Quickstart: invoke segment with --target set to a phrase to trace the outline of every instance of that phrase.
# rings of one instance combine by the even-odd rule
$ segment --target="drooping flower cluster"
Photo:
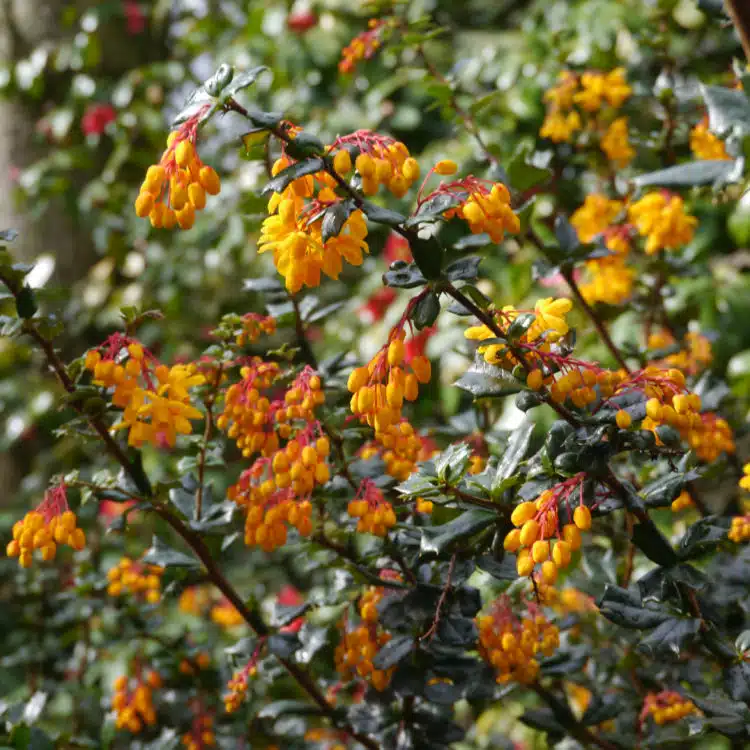
[[[281,193],[273,193],[268,204],[269,216],[264,220],[258,242],[258,254],[272,251],[275,265],[279,273],[284,277],[287,290],[296,294],[303,286],[318,287],[322,273],[336,280],[343,269],[342,258],[354,266],[361,265],[370,248],[366,242],[367,226],[363,213],[358,209],[351,211],[336,235],[323,239],[323,214],[341,201],[334,191],[337,182],[329,173],[322,171],[293,180]],[[272,174],[276,175],[293,163],[289,157],[283,156],[273,164]]]
[[[696,331],[688,331],[683,338],[682,344],[678,351],[671,352],[657,361],[667,367],[679,369],[690,375],[695,375],[703,371],[713,361],[713,356],[711,343],[707,337]],[[677,342],[673,335],[665,330],[653,332],[648,337],[647,346],[650,351],[672,349],[677,347]]]
[[[342,51],[342,57],[338,65],[339,71],[344,74],[351,74],[359,61],[372,58],[381,45],[381,34],[386,22],[379,19],[372,18],[368,22],[368,30],[354,37],[349,44]]]
[[[732,158],[727,152],[723,141],[711,132],[706,121],[701,121],[691,130],[689,140],[691,151],[696,158],[703,160],[728,160]]]
[[[248,313],[242,316],[242,331],[238,333],[235,339],[236,345],[241,347],[258,340],[262,334],[270,335],[276,332],[276,322],[274,318],[270,316],[265,316],[255,313]]]
[[[626,167],[636,154],[629,143],[628,122],[627,117],[618,116],[618,111],[631,95],[632,91],[625,78],[625,69],[618,68],[606,73],[591,70],[579,75],[567,70],[560,73],[557,84],[546,92],[544,98],[547,104],[547,112],[539,135],[556,143],[572,142],[577,132],[597,133],[601,150],[618,168]]]
[[[153,702],[153,690],[160,688],[162,684],[162,679],[158,672],[150,671],[143,677],[138,669],[138,674],[131,678],[126,675],[119,676],[114,683],[114,694],[112,700],[112,707],[115,712],[115,726],[119,729],[125,729],[134,734],[140,733],[144,724],[148,726],[155,726],[157,718]]]
[[[282,399],[271,401],[265,396],[261,396],[257,386],[269,388],[278,372],[278,366],[257,361],[242,370],[243,382],[228,389],[225,411],[218,424],[224,429],[230,424],[229,413],[233,422],[229,428],[229,435],[242,442],[243,455],[261,454],[228,491],[228,496],[246,511],[245,543],[250,546],[257,545],[268,552],[286,543],[288,526],[294,526],[302,536],[309,536],[313,531],[311,495],[313,489],[326,483],[331,476],[327,460],[331,445],[314,416],[314,408],[325,400],[320,377],[308,366],[297,377]]]
[[[122,420],[111,429],[128,429],[128,444],[137,447],[150,443],[157,446],[174,446],[177,434],[192,434],[191,420],[202,419],[202,413],[191,405],[189,389],[204,383],[206,378],[198,372],[195,365],[177,364],[170,367],[159,363],[153,355],[134,339],[114,333],[100,348],[89,350],[85,358],[85,368],[92,372],[94,384],[112,390],[111,402],[123,410]]]
[[[110,596],[118,597],[127,593],[143,599],[150,604],[158,603],[161,597],[161,578],[164,572],[164,568],[153,565],[147,565],[134,561],[127,557],[122,557],[118,564],[109,570],[107,574],[108,583],[107,592]]]
[[[354,498],[348,504],[347,512],[352,517],[358,519],[357,531],[361,533],[369,533],[383,538],[396,523],[396,517],[391,503],[385,499],[380,489],[370,480],[366,478],[362,482]]]
[[[497,671],[496,681],[501,684],[511,681],[528,684],[535,680],[539,672],[539,663],[536,657],[540,653],[547,657],[551,656],[559,645],[559,632],[557,627],[549,622],[537,605],[528,602],[526,616],[519,620],[513,613],[509,597],[504,594],[492,604],[488,613],[477,617],[477,623],[479,634],[479,653]]]
[[[265,639],[260,639],[251,657],[242,669],[235,671],[232,677],[227,684],[227,688],[228,692],[223,696],[225,711],[230,714],[236,712],[244,701],[247,694],[249,679],[257,674],[257,664],[262,650],[265,644]]]
[[[216,746],[216,739],[213,728],[214,724],[214,719],[209,713],[199,713],[192,719],[190,730],[182,735],[181,741],[186,750],[202,750],[207,747],[212,747]]]
[[[686,212],[682,198],[666,191],[649,192],[641,199],[630,205],[628,212],[629,219],[636,227],[640,235],[646,238],[645,251],[649,256],[661,250],[675,250],[689,243],[692,239],[698,220]]]
[[[376,456],[380,456],[385,464],[387,474],[402,481],[408,478],[415,470],[417,462],[429,458],[426,442],[415,430],[408,420],[403,417],[399,423],[390,425],[383,430],[378,432],[375,439],[365,444],[359,452],[359,456],[364,460]]]
[[[10,557],[18,557],[20,566],[24,568],[31,567],[34,550],[39,550],[43,561],[50,561],[55,558],[58,545],[65,544],[78,551],[85,547],[86,539],[83,529],[77,527],[77,517],[68,507],[65,485],[61,485],[47,490],[43,500],[36,509],[27,513],[22,520],[17,521],[13,526],[12,533],[13,537],[6,547],[6,554]]]
[[[212,167],[204,165],[197,154],[196,145],[198,126],[205,111],[201,110],[188,120],[177,130],[170,133],[167,140],[167,147],[159,163],[149,167],[135,203],[136,214],[142,218],[148,217],[153,227],[171,229],[177,224],[183,229],[189,229],[194,225],[196,211],[202,210],[206,204],[206,195],[217,195],[220,191],[220,178]]]
[[[583,474],[577,474],[552,488],[541,493],[535,501],[527,501],[517,505],[510,518],[515,528],[505,536],[504,546],[506,550],[517,554],[517,571],[520,576],[531,576],[538,564],[542,579],[550,585],[556,581],[559,569],[564,569],[570,562],[572,553],[581,547],[581,532],[590,529],[592,521],[590,509],[583,502]],[[569,521],[561,527],[559,519],[560,504],[565,504]],[[571,495],[577,492],[579,496],[576,508],[571,508]]]
[[[337,138],[329,149],[334,155],[334,167],[337,173],[343,177],[347,175],[354,165],[360,180],[362,193],[369,196],[376,194],[382,185],[397,198],[403,197],[420,175],[420,168],[418,162],[411,155],[405,144],[392,138],[367,130],[359,130],[353,133]],[[352,166],[352,155],[357,154]]]
[[[537,301],[533,311],[534,318],[524,334],[516,338],[516,346],[526,352],[548,352],[551,344],[556,342],[568,333],[569,329],[566,317],[572,308],[572,302],[565,298],[554,299],[550,297]],[[477,350],[488,363],[511,371],[518,363],[515,356],[508,346],[501,343],[484,345],[480,344]],[[506,306],[493,314],[499,330],[505,335],[512,324],[524,311],[518,310],[512,306]],[[463,333],[466,339],[480,341],[497,338],[497,334],[485,324],[477,326],[471,326]]]
[[[664,690],[658,693],[649,693],[646,697],[639,718],[641,723],[650,715],[657,725],[678,721],[691,713],[697,713],[698,709],[693,702],[674,691]]]
[[[359,677],[366,679],[376,690],[383,691],[388,686],[394,669],[379,670],[374,667],[372,662],[380,649],[391,640],[391,635],[378,625],[377,605],[384,595],[383,589],[379,587],[370,587],[360,598],[358,608],[360,623],[357,627],[350,627],[346,619],[341,624],[341,639],[335,650],[334,658],[337,670],[343,679],[355,679]]]
[[[449,197],[454,205],[442,213],[447,220],[456,217],[466,221],[472,234],[488,233],[493,243],[498,244],[502,241],[506,233],[517,234],[520,230],[520,220],[512,209],[509,191],[503,183],[480,179],[470,175],[462,179],[449,182],[441,182],[440,186],[429,194],[418,199],[417,215],[423,206],[432,204],[443,196]],[[450,174],[440,167],[445,162],[439,162],[432,171],[438,174]]]

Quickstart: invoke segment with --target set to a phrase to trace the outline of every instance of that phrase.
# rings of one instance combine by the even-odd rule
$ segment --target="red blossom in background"
[[[317,25],[318,19],[316,15],[311,10],[299,10],[291,13],[287,18],[287,28],[292,32],[300,34]]]
[[[285,585],[278,594],[277,599],[277,603],[282,606],[296,606],[302,604],[304,600],[299,591],[293,586],[289,585]],[[278,632],[290,632],[295,633],[300,630],[304,623],[304,617],[300,616],[287,625],[280,628]]]
[[[408,241],[398,233],[392,232],[386,241],[384,248],[384,258],[387,263],[390,264],[398,260],[409,262],[413,262],[413,258],[410,249]]]
[[[425,354],[427,342],[436,331],[437,327],[430,327],[424,329],[405,342],[405,346],[404,355],[407,362],[417,356],[421,356]]]
[[[113,122],[116,118],[116,111],[110,104],[93,104],[88,107],[81,120],[81,128],[85,135],[100,135],[109,123]]]
[[[361,318],[365,323],[370,324],[379,321],[384,317],[385,313],[397,296],[395,290],[389,287],[385,287],[378,290],[368,299],[366,303],[359,307],[358,311]]]
[[[145,29],[146,25],[146,17],[139,3],[134,0],[123,0],[123,10],[126,21],[127,34],[134,35],[142,34]]]
[[[122,515],[130,508],[137,503],[133,500],[122,502],[116,502],[108,500],[104,500],[99,503],[98,514],[105,522],[111,522],[113,519]]]

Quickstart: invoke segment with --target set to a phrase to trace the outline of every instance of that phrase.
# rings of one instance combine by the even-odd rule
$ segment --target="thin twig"
[[[224,363],[220,363],[217,371],[215,375],[215,380],[211,390],[204,401],[204,405],[206,409],[206,414],[205,427],[198,462],[198,487],[196,491],[196,500],[195,504],[194,517],[196,521],[201,520],[206,458],[208,446],[214,426],[213,409],[223,373]]]
[[[442,608],[444,604],[451,586],[451,581],[456,559],[455,551],[451,557],[447,573],[445,584],[437,603],[434,619],[430,627],[419,639],[421,641],[428,639],[432,639],[437,631],[441,617]]]

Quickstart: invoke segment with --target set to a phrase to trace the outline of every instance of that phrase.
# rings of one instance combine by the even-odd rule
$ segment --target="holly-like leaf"
[[[440,555],[443,551],[456,542],[471,536],[491,525],[497,518],[496,513],[474,508],[463,513],[449,523],[434,527],[429,527],[422,529],[422,534],[419,551],[423,554],[431,554]]]
[[[689,527],[680,541],[678,547],[678,553],[681,559],[690,559],[708,551],[727,539],[728,525],[725,519],[711,515],[698,520]]]
[[[655,629],[639,642],[637,650],[655,659],[665,658],[670,656],[677,657],[694,641],[701,627],[701,621],[696,618],[671,618],[658,625]]]
[[[554,224],[554,233],[560,248],[565,254],[571,254],[579,247],[580,241],[577,232],[566,216],[560,214],[556,216]]]
[[[653,185],[675,187],[689,187],[727,181],[736,164],[730,160],[701,160],[693,162],[685,163],[637,176],[633,181],[639,188]]]
[[[523,390],[523,385],[514,377],[504,369],[488,364],[481,355],[477,354],[474,362],[464,374],[453,384],[470,393],[476,398],[506,396]]]
[[[374,668],[381,670],[385,670],[394,666],[406,658],[414,649],[416,645],[413,636],[397,636],[385,644],[378,652],[372,661]]]
[[[276,192],[281,193],[295,180],[322,170],[324,165],[323,160],[319,158],[309,158],[297,162],[284,169],[266,184],[262,190],[263,195]]]
[[[706,104],[709,120],[709,129],[718,135],[722,135],[736,128],[743,132],[750,130],[750,102],[743,91],[717,86],[701,85],[700,90]]]
[[[405,288],[407,289],[425,285],[426,280],[420,269],[414,264],[402,264],[394,263],[388,271],[384,273],[382,279],[384,285],[395,288]]]
[[[382,207],[368,201],[364,201],[362,207],[362,211],[371,221],[393,227],[403,225],[406,221],[406,217],[398,212]]]
[[[321,228],[322,241],[325,242],[332,237],[338,236],[355,207],[354,202],[350,200],[346,200],[335,203],[327,208],[324,213]]]
[[[650,629],[656,627],[666,620],[671,619],[668,613],[661,610],[643,607],[638,596],[619,587],[606,583],[604,593],[599,605],[600,614],[618,625],[626,628],[643,629]]]
[[[159,566],[164,568],[177,567],[195,569],[200,567],[196,559],[174,549],[161,540],[160,538],[154,535],[152,539],[152,544],[143,558],[142,563]]]
[[[468,256],[455,261],[447,266],[444,273],[447,278],[452,281],[464,280],[468,281],[472,281],[476,279],[478,274],[478,267],[482,260],[481,256]]]
[[[254,84],[260,74],[268,70],[267,66],[258,66],[249,70],[234,75],[233,79],[224,87],[223,91],[224,95],[232,96]]]
[[[439,480],[448,484],[454,483],[458,481],[463,477],[467,470],[469,461],[473,451],[472,447],[467,442],[460,442],[449,446],[436,457],[433,459],[437,475]]]
[[[515,472],[526,453],[534,430],[534,423],[525,419],[512,433],[497,469],[491,485],[491,493],[496,493]]]

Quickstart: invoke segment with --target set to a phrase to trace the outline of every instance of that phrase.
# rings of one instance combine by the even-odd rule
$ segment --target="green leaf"
[[[430,290],[427,294],[419,299],[412,312],[411,319],[419,330],[432,326],[435,322],[441,310],[438,295],[434,292]]]
[[[422,223],[433,222],[441,218],[444,212],[461,204],[468,196],[468,192],[460,192],[456,193],[438,193],[421,204],[418,209],[416,214],[406,220],[405,226],[409,227],[418,225]]]
[[[452,281],[464,280],[469,281],[473,281],[477,278],[479,265],[483,259],[479,256],[468,256],[455,261],[447,266],[444,273],[447,278]]]
[[[632,542],[651,560],[659,565],[669,567],[678,562],[678,557],[664,536],[649,518],[648,523],[642,522],[638,523],[633,527],[632,536]]]
[[[298,637],[296,633],[277,633],[269,637],[267,641],[269,652],[282,659],[289,659],[301,645]]]
[[[187,555],[172,548],[164,542],[158,537],[154,535],[152,539],[152,545],[147,551],[143,559],[144,563],[158,566],[166,568],[173,567],[178,567],[196,569],[200,567],[197,560]]]
[[[554,233],[560,248],[565,254],[572,254],[580,245],[580,241],[577,232],[566,216],[559,214],[555,217],[554,228]]]
[[[525,419],[512,433],[497,469],[491,485],[491,493],[493,497],[510,477],[514,474],[527,451],[534,429],[534,423]]]
[[[494,523],[497,518],[496,514],[480,509],[472,509],[463,513],[449,523],[434,527],[429,527],[422,529],[422,535],[420,545],[420,553],[440,555],[444,550],[457,541],[470,537]]]
[[[474,362],[464,374],[453,384],[470,393],[476,398],[506,396],[523,390],[523,385],[514,377],[504,369],[488,364],[481,355],[476,354]]]
[[[514,342],[518,341],[528,330],[534,322],[536,318],[536,314],[528,312],[530,313],[521,313],[514,319],[508,328],[506,334],[509,341]]]
[[[328,207],[324,212],[321,228],[322,241],[325,242],[332,237],[338,236],[355,207],[354,202],[350,200],[345,200],[334,204]]]
[[[442,482],[450,484],[458,481],[463,477],[467,470],[470,458],[473,452],[472,446],[465,442],[460,442],[449,446],[436,457],[433,459],[438,479]]]
[[[317,137],[310,133],[305,132],[301,132],[294,138],[286,143],[286,151],[292,158],[300,160],[306,159],[310,157],[321,157],[324,153],[325,147],[321,140]],[[324,162],[321,161],[321,170],[324,166]]]
[[[223,92],[225,95],[232,96],[254,84],[259,75],[265,71],[270,70],[265,66],[259,66],[246,71],[236,74],[229,84],[225,86]]]
[[[599,605],[599,610],[602,615],[616,624],[626,628],[643,629],[648,629],[656,627],[666,620],[671,619],[668,613],[661,610],[646,608],[642,606],[639,596],[612,584],[605,584],[605,590]]]
[[[691,525],[687,530],[678,545],[678,553],[680,558],[684,560],[698,556],[708,551],[727,540],[728,526],[727,520],[714,515],[702,518]]]
[[[275,193],[282,193],[294,180],[322,170],[324,164],[322,159],[318,158],[309,158],[297,162],[291,165],[280,172],[263,187],[261,194]]]
[[[234,70],[232,66],[226,63],[222,63],[217,69],[212,76],[205,81],[203,86],[207,94],[213,97],[219,96],[225,88],[232,80],[234,76]]]
[[[717,135],[721,135],[735,128],[745,131],[750,130],[750,102],[744,92],[718,86],[701,85],[700,89],[708,110],[709,124],[709,129]]]
[[[654,481],[643,487],[641,493],[647,507],[667,507],[678,497],[687,483],[699,477],[700,473],[694,470],[686,473],[671,473]]]
[[[257,111],[252,110],[248,112],[249,119],[257,127],[267,129],[273,129],[277,127],[283,119],[283,114],[281,113]]]
[[[507,166],[507,174],[510,185],[514,190],[522,192],[527,190],[546,181],[551,177],[552,173],[551,169],[538,167],[529,161],[529,156],[532,150],[528,144],[523,144],[515,152]]]
[[[372,663],[375,668],[381,670],[389,669],[405,659],[415,648],[416,644],[413,636],[397,636],[386,643],[378,652],[373,659]]]
[[[405,288],[407,289],[425,285],[426,280],[420,269],[415,265],[397,261],[393,263],[388,271],[384,273],[382,279],[385,286],[396,288]]]
[[[735,167],[735,162],[726,160],[701,160],[678,165],[637,176],[633,181],[636,186],[643,187],[655,185],[676,187],[681,186],[688,187],[726,181]]]
[[[308,702],[292,700],[279,700],[261,707],[257,714],[258,718],[277,719],[282,716],[289,715],[298,715],[303,716],[312,715],[316,715],[321,712],[320,708]]]
[[[406,222],[406,217],[399,213],[377,205],[368,201],[364,201],[362,207],[362,211],[371,221],[393,227],[399,226]]]
[[[658,625],[655,629],[639,642],[637,650],[655,659],[659,659],[671,656],[678,657],[695,639],[699,632],[702,622],[696,618],[671,618]]]
[[[410,244],[413,257],[416,264],[426,279],[432,280],[440,278],[444,250],[435,237],[424,239],[417,237]]]

